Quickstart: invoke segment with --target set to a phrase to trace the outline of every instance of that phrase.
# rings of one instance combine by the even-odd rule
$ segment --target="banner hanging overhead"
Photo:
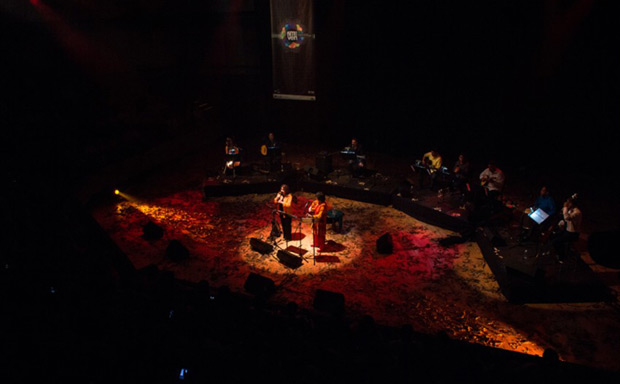
[[[307,100],[316,100],[315,89],[315,37],[313,27],[313,0],[271,0],[272,59],[273,77],[273,98],[278,99]]]

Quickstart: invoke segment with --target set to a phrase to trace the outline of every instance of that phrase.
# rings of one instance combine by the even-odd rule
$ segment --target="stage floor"
[[[396,326],[409,323],[418,331],[431,334],[442,331],[456,339],[540,356],[545,347],[555,348],[564,360],[601,368],[620,369],[620,317],[615,306],[606,303],[521,305],[511,303],[505,298],[495,277],[477,245],[471,242],[444,247],[438,241],[453,236],[453,232],[423,223],[394,208],[328,196],[331,206],[345,213],[343,230],[338,234],[328,227],[329,248],[319,254],[312,255],[310,227],[305,223],[294,241],[287,244],[280,241],[279,247],[301,247],[304,260],[299,268],[294,269],[282,264],[273,254],[263,255],[250,248],[250,237],[267,239],[271,229],[273,194],[252,194],[233,197],[215,197],[206,199],[198,188],[154,194],[151,186],[143,185],[132,189],[129,199],[99,206],[92,212],[95,218],[125,253],[137,270],[155,264],[159,269],[173,272],[176,278],[191,282],[208,281],[211,287],[228,286],[232,291],[243,292],[243,284],[251,272],[273,279],[277,288],[270,300],[283,303],[294,301],[303,307],[311,308],[315,289],[344,293],[347,316],[371,315],[378,323]],[[171,239],[177,239],[190,251],[189,259],[174,262],[164,255]],[[394,252],[388,256],[376,253],[376,239],[388,231],[394,238]],[[147,241],[142,236],[143,226],[151,220],[165,230],[163,239]],[[313,195],[298,192],[298,213]]]

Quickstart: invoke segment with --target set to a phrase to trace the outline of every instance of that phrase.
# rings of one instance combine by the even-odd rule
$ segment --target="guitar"
[[[486,176],[484,176],[480,179],[480,183],[482,187],[486,187],[487,186],[489,182],[489,178]]]
[[[416,160],[414,164],[412,165],[416,168],[418,168],[424,170],[429,174],[430,174],[434,173],[438,171],[438,169],[434,168],[431,163],[427,162],[425,158],[424,160]]]

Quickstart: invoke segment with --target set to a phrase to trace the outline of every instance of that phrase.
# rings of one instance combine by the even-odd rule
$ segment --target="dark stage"
[[[620,209],[615,168],[620,125],[620,43],[617,25],[620,2],[609,0],[445,2],[392,2],[272,0],[197,1],[7,0],[0,5],[2,68],[0,75],[0,120],[5,134],[2,141],[2,217],[9,229],[2,232],[1,273],[3,316],[10,326],[5,333],[13,376],[30,374],[44,382],[73,377],[85,382],[246,382],[259,379],[306,383],[334,381],[385,382],[523,381],[537,377],[548,381],[608,379],[620,371],[618,240]],[[544,184],[559,207],[576,192],[583,215],[579,237],[566,249],[570,256],[561,264],[546,243],[521,240],[523,210],[533,204]],[[318,190],[326,193],[330,211],[326,247],[313,249],[311,224],[294,219],[292,241],[270,236],[278,225],[272,201],[281,184],[289,184],[296,198],[291,209],[300,218]],[[480,173],[493,161],[506,175],[500,199],[482,210]],[[419,187],[420,171],[409,166],[433,149],[440,153],[446,172],[431,189]],[[470,161],[470,189],[454,189],[449,174],[460,154]],[[302,13],[278,22],[272,20],[284,4],[308,4]],[[362,144],[363,156],[351,158],[352,139]],[[230,158],[241,161],[235,172],[222,172]],[[269,132],[274,132],[277,146],[268,143]]]

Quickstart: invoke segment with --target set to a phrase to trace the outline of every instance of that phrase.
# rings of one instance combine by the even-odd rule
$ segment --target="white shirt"
[[[569,209],[567,207],[563,207],[562,212],[564,220],[563,220],[566,226],[566,231],[571,232],[580,232],[581,223],[582,219],[582,214],[580,210],[576,207]]]
[[[495,168],[494,172],[487,168],[480,174],[480,179],[487,178],[488,182],[487,186],[488,190],[492,190],[501,191],[503,188],[505,177],[503,173],[499,168]]]

